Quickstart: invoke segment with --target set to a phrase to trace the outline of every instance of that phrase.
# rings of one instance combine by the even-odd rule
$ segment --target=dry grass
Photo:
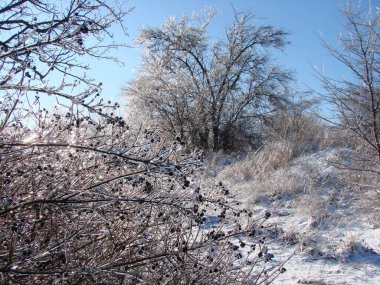
[[[350,187],[350,190],[355,197],[356,201],[353,208],[356,212],[360,212],[363,216],[367,217],[368,222],[376,228],[380,228],[380,187],[379,189],[380,181],[380,175],[376,173],[364,171],[359,171],[345,170],[344,182]]]
[[[222,182],[237,199],[241,199],[252,205],[261,202],[268,205],[282,204],[281,199],[291,199],[294,204],[294,210],[301,215],[310,218],[310,229],[315,230],[321,229],[332,223],[330,216],[339,214],[331,211],[346,208],[361,214],[356,217],[364,218],[376,227],[380,227],[380,191],[378,185],[380,185],[380,175],[366,171],[362,171],[364,162],[359,159],[361,154],[358,148],[359,144],[346,140],[348,134],[335,128],[322,127],[315,119],[307,117],[296,118],[291,122],[290,118],[278,118],[277,127],[277,133],[273,133],[273,138],[267,140],[265,145],[257,151],[239,155],[227,155],[220,152],[211,156],[205,169],[209,176],[217,183]],[[360,171],[352,171],[343,165],[360,168]],[[339,215],[352,214],[340,211]],[[307,146],[304,142],[309,142],[312,146]]]
[[[237,196],[248,198],[252,204],[264,199],[289,195],[294,195],[310,188],[310,184],[313,183],[307,173],[303,171],[293,171],[291,165],[294,160],[304,155],[320,149],[323,141],[324,127],[321,126],[317,119],[311,116],[297,115],[290,115],[283,112],[271,117],[268,124],[262,127],[264,147],[257,151],[249,153],[244,159],[238,160],[230,164],[224,164],[223,167],[216,168],[215,158],[212,162],[210,169],[217,169],[214,177],[218,180],[232,187]]]
[[[266,147],[254,153],[251,153],[246,156],[246,158],[231,165],[227,167],[220,172],[218,176],[220,178],[232,178],[236,182],[240,182],[252,180],[261,180],[265,178],[269,173],[273,173],[274,171],[288,166],[292,157],[292,149],[291,145],[285,142],[279,142]]]
[[[322,136],[323,138],[320,143],[320,148],[323,149],[328,147],[341,148],[355,149],[358,145],[359,144],[359,140],[353,135],[353,133],[348,130],[345,130],[338,127],[332,126],[327,126],[323,128],[323,134]]]
[[[245,159],[226,166],[217,174],[216,179],[231,187],[236,195],[247,198],[252,202],[256,202],[267,197],[272,197],[280,195],[294,194],[304,190],[305,185],[304,178],[296,173],[291,173],[290,166],[293,156],[293,148],[291,144],[287,142],[278,142],[264,148],[257,152],[247,155]]]
[[[263,126],[264,140],[264,144],[280,141],[286,141],[293,146],[293,156],[297,157],[303,154],[319,150],[324,140],[324,135],[325,129],[316,117],[309,115],[280,113],[270,119],[268,124]]]

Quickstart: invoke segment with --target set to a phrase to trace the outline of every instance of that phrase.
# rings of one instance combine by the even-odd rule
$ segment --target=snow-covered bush
[[[2,283],[13,284],[26,283],[41,284],[54,283],[71,284],[75,283],[86,284],[104,283],[111,284],[135,284],[143,282],[151,284],[222,284],[241,284],[242,280],[261,280],[268,277],[255,275],[256,270],[246,269],[247,263],[261,272],[263,267],[257,265],[263,258],[261,252],[239,253],[243,246],[236,246],[232,243],[241,236],[250,234],[249,243],[253,246],[260,241],[254,237],[254,230],[266,219],[253,219],[252,213],[229,203],[225,198],[226,190],[221,188],[201,189],[192,176],[198,165],[196,157],[187,158],[180,153],[181,142],[176,140],[171,147],[162,144],[157,134],[148,130],[133,131],[129,129],[121,118],[95,120],[88,117],[76,117],[72,114],[61,115],[57,113],[51,115],[41,112],[39,116],[39,127],[31,128],[17,126],[4,129],[1,135],[1,191],[0,218],[2,229],[0,236],[0,267]]]

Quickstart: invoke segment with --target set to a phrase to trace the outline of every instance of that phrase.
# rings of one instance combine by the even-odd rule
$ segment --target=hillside
[[[272,214],[262,231],[268,236],[267,245],[274,258],[270,261],[274,264],[278,264],[290,257],[284,266],[286,271],[278,276],[273,284],[315,284],[324,285],[347,284],[380,284],[380,210],[379,195],[376,188],[376,181],[367,175],[337,168],[339,161],[346,160],[351,150],[342,148],[328,148],[293,159],[286,157],[286,147],[278,145],[269,150],[247,155],[243,158],[236,160],[229,156],[219,154],[209,158],[203,180],[209,183],[222,183],[230,192],[230,199],[245,206],[258,215],[268,212]]]

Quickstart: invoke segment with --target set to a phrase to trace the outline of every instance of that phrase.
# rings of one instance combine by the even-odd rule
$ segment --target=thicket
[[[268,262],[273,258],[265,244],[265,236],[260,236],[256,231],[270,215],[254,218],[253,213],[228,199],[228,189],[221,185],[204,189],[193,175],[200,163],[196,153],[186,156],[182,154],[183,142],[180,138],[169,144],[161,140],[160,134],[150,129],[136,129],[127,125],[123,118],[113,115],[118,105],[100,99],[101,84],[85,77],[81,73],[86,66],[79,63],[82,56],[110,59],[107,52],[118,45],[105,45],[110,28],[115,24],[123,26],[128,10],[125,5],[111,6],[108,1],[71,0],[58,5],[54,2],[42,1],[9,1],[1,5],[0,12],[1,45],[0,58],[1,73],[0,80],[0,122],[0,283],[5,284],[258,284],[272,281],[283,269]],[[58,106],[49,108],[44,104],[46,97],[54,98]]]

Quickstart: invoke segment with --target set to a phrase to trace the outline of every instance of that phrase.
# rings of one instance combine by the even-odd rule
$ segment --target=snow
[[[270,262],[277,266],[290,257],[284,266],[287,270],[278,276],[273,283],[278,285],[303,284],[334,285],[342,284],[359,285],[380,284],[380,252],[379,199],[368,194],[356,191],[348,184],[344,182],[344,178],[347,173],[336,168],[331,162],[341,158],[345,159],[348,150],[330,148],[323,151],[305,156],[293,161],[286,173],[314,179],[312,186],[302,192],[285,194],[275,197],[268,197],[256,203],[247,198],[247,193],[239,193],[242,184],[255,183],[255,180],[238,182],[231,177],[230,189],[233,194],[230,199],[244,203],[258,216],[269,210],[272,214],[266,227],[268,237],[267,244],[269,252],[275,256]]]

